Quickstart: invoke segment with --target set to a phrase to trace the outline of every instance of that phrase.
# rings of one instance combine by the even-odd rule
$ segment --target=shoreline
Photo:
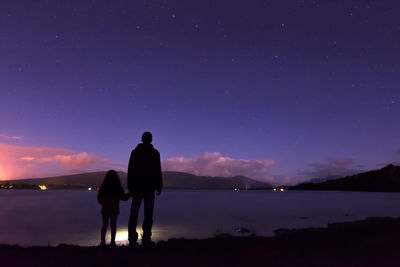
[[[3,266],[105,266],[111,265],[128,266],[234,266],[245,265],[249,266],[272,265],[297,266],[328,266],[349,265],[362,266],[366,265],[383,266],[394,266],[399,264],[400,258],[400,218],[382,217],[384,218],[370,218],[360,221],[333,223],[324,228],[288,229],[277,229],[273,237],[250,236],[240,237],[223,234],[209,239],[171,239],[159,242],[153,247],[142,247],[132,248],[127,246],[107,247],[84,247],[73,245],[61,244],[55,247],[40,246],[22,247],[15,245],[0,244],[0,261]]]

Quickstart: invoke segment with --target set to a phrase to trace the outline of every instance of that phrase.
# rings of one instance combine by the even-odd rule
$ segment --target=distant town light
[[[39,190],[47,190],[47,187],[44,185],[39,185],[37,186],[41,189]]]
[[[234,188],[234,191],[238,191],[238,188]]]
[[[89,186],[88,191],[91,191],[92,189],[92,187],[90,187]]]
[[[275,188],[273,188],[273,191],[277,191],[277,189]]]
[[[283,192],[284,190],[284,188],[280,188],[280,191]]]

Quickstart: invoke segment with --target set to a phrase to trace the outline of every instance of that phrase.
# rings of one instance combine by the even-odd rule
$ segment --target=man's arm
[[[156,183],[156,190],[158,195],[160,194],[163,186],[162,177],[162,172],[161,168],[160,155],[158,151],[156,151],[156,176],[157,174]]]
[[[132,150],[130,157],[128,166],[127,179],[127,186],[130,193],[132,193],[133,185],[134,184],[133,181],[134,177],[133,172],[133,167],[134,161],[133,152]]]

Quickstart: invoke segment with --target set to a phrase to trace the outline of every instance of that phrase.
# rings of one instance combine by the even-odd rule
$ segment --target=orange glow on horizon
[[[2,143],[0,139],[0,180],[8,180],[43,177],[61,175],[65,175],[78,172],[87,172],[88,170],[99,169],[108,169],[112,163],[111,160],[93,155],[86,152],[73,151],[65,148],[15,145]]]
[[[4,169],[2,165],[0,165],[0,180],[6,180],[6,175]]]

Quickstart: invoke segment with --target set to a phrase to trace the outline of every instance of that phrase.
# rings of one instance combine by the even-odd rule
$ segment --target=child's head
[[[109,170],[106,174],[106,175],[100,188],[100,193],[106,195],[111,195],[118,194],[124,191],[123,190],[117,172],[113,170]]]

